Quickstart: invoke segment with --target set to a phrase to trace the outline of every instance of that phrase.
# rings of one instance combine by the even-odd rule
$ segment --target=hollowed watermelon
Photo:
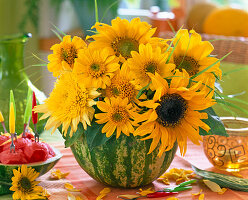
[[[178,145],[175,143],[173,148],[169,151],[164,153],[161,157],[157,157],[158,151],[157,147],[151,154],[147,155],[151,142],[150,140],[143,141],[139,140],[139,137],[121,135],[117,140],[114,136],[104,144],[93,148],[90,152],[88,145],[84,134],[70,147],[79,165],[94,179],[100,182],[116,187],[132,188],[148,184],[155,180],[165,172],[170,165],[174,157]]]

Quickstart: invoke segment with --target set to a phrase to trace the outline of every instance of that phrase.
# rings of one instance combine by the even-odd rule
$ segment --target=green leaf
[[[64,36],[66,36],[66,33],[65,33],[61,30],[55,25],[52,23],[53,27],[60,33]]]
[[[224,104],[230,107],[235,108],[239,110],[248,115],[248,110],[245,109],[237,105],[230,102],[228,102],[224,100],[220,99],[216,99],[216,102],[219,103]]]
[[[119,4],[120,0],[117,0],[114,2],[106,9],[105,10],[100,21],[101,24],[103,20],[104,19],[106,14],[110,11],[111,8],[117,4],[118,4]],[[118,6],[119,5],[117,5],[117,6]]]
[[[202,121],[208,125],[211,129],[207,132],[201,128],[200,127],[200,132],[199,134],[204,136],[205,135],[219,135],[228,137],[229,135],[227,134],[223,123],[214,111],[212,107],[206,109],[202,111],[199,112],[204,112],[208,114],[208,119],[203,119]]]
[[[223,60],[225,58],[233,52],[230,52],[224,56],[220,59],[215,62],[214,63],[207,67],[203,70],[199,72],[190,78],[193,79],[197,77],[211,68],[219,62]]]
[[[239,71],[248,70],[248,66],[244,66],[246,67],[236,68],[235,69],[225,72],[223,72],[223,76],[226,76],[232,73],[239,72]]]
[[[172,49],[172,50],[169,55],[167,59],[166,64],[168,64],[170,60],[172,55],[174,54],[172,53],[176,50],[175,49],[179,42],[181,38],[181,36],[177,41],[176,43]],[[176,34],[171,43],[172,44],[173,43],[175,38],[176,38],[177,34]],[[171,45],[167,48],[166,53],[168,51]]]
[[[210,172],[211,171],[202,170],[192,165],[192,168],[196,174],[204,178],[216,183],[221,187],[229,188],[231,189],[248,192],[248,179],[238,178],[239,177],[230,176],[218,173]]]
[[[32,112],[32,91],[29,87],[28,91],[26,103],[26,106],[24,115],[24,119],[23,123],[25,124],[28,124],[28,122]]]
[[[243,93],[238,93],[240,94],[229,95],[225,96],[227,95],[222,95],[223,98],[226,99],[233,101],[235,101],[239,103],[241,103],[247,105],[248,105],[248,102],[241,99],[235,98],[237,96],[245,94]]]
[[[95,0],[95,18],[96,22],[99,22],[98,11],[98,9],[97,0]]]
[[[65,138],[65,146],[66,148],[69,147],[75,143],[76,141],[84,132],[85,131],[82,124],[80,123],[79,122],[77,129],[77,130],[74,134],[73,132],[73,136],[71,138],[69,135],[71,128],[68,129],[66,136],[65,137],[62,133],[64,140]]]
[[[13,103],[14,111],[14,115],[16,120],[16,108],[15,101],[14,97],[13,90],[10,90],[10,98],[9,109],[12,102]]]
[[[139,90],[139,92],[136,97],[138,100],[140,97],[150,85],[151,83],[150,81],[146,86]]]
[[[63,41],[62,37],[59,35],[60,34],[55,31],[56,30],[51,29],[52,32],[62,41]]]
[[[11,186],[12,186],[11,182],[9,182],[1,180],[0,183],[0,185]]]
[[[98,124],[94,118],[90,126],[88,126],[86,131],[85,132],[86,137],[89,148],[91,150],[95,147],[99,146],[106,143],[112,136],[111,137],[107,137],[105,136],[107,135],[102,133],[102,129],[105,124]]]

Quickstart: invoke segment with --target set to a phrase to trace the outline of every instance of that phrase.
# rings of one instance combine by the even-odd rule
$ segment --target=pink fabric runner
[[[103,188],[107,187],[111,188],[111,192],[107,196],[102,199],[107,200],[113,200],[118,199],[117,196],[121,194],[136,194],[140,188],[134,189],[124,189],[114,188],[101,184],[94,180],[85,172],[81,169],[74,157],[70,149],[65,149],[63,144],[52,145],[56,148],[60,149],[63,155],[62,159],[58,163],[54,168],[59,169],[63,172],[70,172],[70,174],[66,179],[56,180],[49,180],[50,171],[39,179],[42,181],[42,186],[46,188],[51,194],[50,200],[66,200],[68,192],[64,188],[64,183],[68,182],[75,186],[76,188],[81,189],[81,193],[72,193],[76,195],[80,195],[84,199],[95,200],[98,195]],[[170,167],[171,168],[176,168],[191,169],[189,162],[201,169],[207,169],[212,171],[219,172],[218,170],[214,169],[205,156],[202,147],[194,145],[192,143],[188,143],[188,150],[184,158],[182,158],[178,151]],[[212,192],[203,184],[198,184],[194,185],[192,190],[188,191],[181,192],[174,196],[181,200],[185,200],[198,199],[198,197],[192,197],[191,193],[197,193],[202,189],[205,196],[205,200],[216,200],[220,199],[231,200],[248,200],[248,192],[243,192],[231,190],[226,191],[223,195],[219,195],[216,193]],[[166,186],[156,181],[152,182],[154,183],[141,188],[146,189],[152,187],[158,190]],[[246,178],[248,178],[248,170],[241,172],[241,174]],[[163,197],[164,198],[156,198],[165,200],[167,198]],[[147,198],[141,198],[144,199],[149,199]]]

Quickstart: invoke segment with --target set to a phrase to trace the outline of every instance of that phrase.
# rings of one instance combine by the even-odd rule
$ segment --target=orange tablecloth
[[[50,172],[47,174],[39,178],[43,187],[44,187],[51,193],[50,200],[66,200],[68,192],[64,188],[64,183],[69,182],[77,188],[81,189],[81,193],[77,194],[86,199],[91,200],[95,200],[99,193],[102,189],[109,186],[104,185],[92,179],[87,173],[83,171],[77,163],[70,149],[63,148],[63,144],[52,145],[61,150],[63,157],[54,168],[59,169],[64,172],[70,172],[70,175],[65,179],[53,181],[55,180],[49,180]],[[194,145],[190,142],[188,145],[188,150],[184,158],[182,159],[178,151],[170,167],[171,168],[175,168],[192,169],[188,161],[200,168],[218,172],[218,171],[214,169],[205,156],[203,152],[203,147]],[[201,188],[205,196],[205,200],[216,200],[220,199],[231,200],[248,200],[248,192],[243,192],[231,190],[226,191],[223,195],[219,195],[216,193],[210,191],[205,185],[200,185],[198,184],[193,186],[193,190],[181,192],[175,196],[180,200],[184,200],[199,199],[195,197],[192,197],[191,193],[197,193]],[[117,196],[121,194],[135,194],[139,189],[127,189],[111,188],[111,192],[103,200],[113,200],[118,199]],[[144,189],[153,187],[158,190],[166,186],[156,181],[153,182],[153,183],[147,186],[141,188]],[[248,171],[243,171],[241,174],[248,179]],[[166,200],[166,197],[156,198]],[[140,198],[145,200],[146,198]]]

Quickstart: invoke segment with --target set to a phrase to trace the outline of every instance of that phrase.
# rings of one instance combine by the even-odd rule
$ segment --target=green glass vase
[[[15,99],[16,107],[16,132],[19,134],[23,132],[23,118],[26,105],[26,100],[28,89],[31,88],[31,90],[36,92],[35,93],[39,104],[46,98],[45,94],[38,90],[31,82],[25,72],[24,65],[24,47],[26,43],[32,35],[29,33],[25,34],[19,34],[4,36],[0,37],[0,109],[5,119],[5,124],[8,131],[9,111],[9,96],[10,90],[13,90]],[[37,128],[40,133],[42,130],[42,124],[38,124]],[[2,126],[0,126],[0,131],[3,132]]]

